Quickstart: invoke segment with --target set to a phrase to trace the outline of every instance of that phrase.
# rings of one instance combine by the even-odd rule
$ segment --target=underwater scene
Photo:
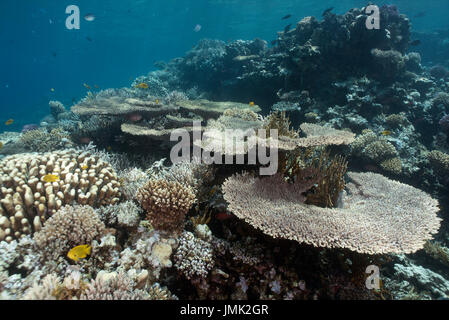
[[[280,0],[116,0],[30,1],[1,0],[0,9],[0,300],[449,300],[449,4],[448,0],[342,1]],[[203,311],[191,306],[179,313],[193,315]],[[228,314],[238,314],[238,309],[228,308]]]

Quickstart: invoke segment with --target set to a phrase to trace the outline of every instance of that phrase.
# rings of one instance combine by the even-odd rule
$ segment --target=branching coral
[[[88,206],[77,206],[67,206],[63,207],[47,220],[42,230],[34,234],[34,239],[38,248],[44,252],[45,256],[50,257],[54,260],[61,256],[66,254],[72,248],[79,245],[91,244],[94,239],[98,240],[105,231],[105,225],[101,221],[92,207]]]
[[[174,256],[175,262],[175,266],[187,279],[198,278],[196,277],[204,278],[213,267],[213,254],[211,245],[207,242],[195,237],[191,232],[184,231],[179,240],[179,246],[176,251]]]
[[[115,172],[107,162],[101,160],[98,156],[85,152],[73,150],[67,150],[50,153],[38,154],[23,154],[6,157],[0,163],[0,181],[2,185],[0,192],[0,240],[10,241],[14,238],[18,238],[25,234],[29,234],[40,229],[45,220],[65,204],[87,204],[95,207],[116,203],[119,199],[119,185]],[[58,182],[45,182],[44,177],[50,174],[60,177]]]
[[[189,211],[196,199],[193,189],[182,185],[178,182],[168,181],[164,179],[150,179],[147,184],[138,190],[137,199],[141,205],[145,210],[147,214],[147,218],[151,223],[155,229],[173,232],[181,232],[183,228],[185,215]]]
[[[315,246],[333,248],[338,247],[369,254],[390,253],[412,253],[422,248],[426,240],[430,239],[438,231],[441,219],[437,217],[438,202],[425,193],[412,187],[386,178],[378,174],[370,173],[353,173],[347,173],[352,182],[347,184],[347,194],[344,198],[343,208],[323,208],[304,204],[305,197],[300,194],[301,186],[286,183],[273,177],[261,179],[245,174],[228,178],[223,185],[224,197],[228,202],[230,211],[253,226],[276,238],[284,238],[307,243]]]
[[[22,134],[20,141],[28,150],[35,152],[47,152],[69,147],[73,146],[69,133],[66,132],[59,128],[55,128],[49,132],[43,129],[27,131]]]
[[[267,130],[267,137],[269,137],[269,130],[273,129],[278,131],[278,136],[284,136],[292,138],[296,138],[299,136],[299,132],[293,129],[289,129],[291,124],[290,121],[286,115],[285,111],[279,112],[281,111],[275,111],[270,114],[265,120],[264,128]]]

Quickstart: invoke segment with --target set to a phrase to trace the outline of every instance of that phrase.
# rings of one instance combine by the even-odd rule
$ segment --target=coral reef
[[[196,200],[194,190],[190,187],[184,186],[177,182],[168,181],[164,179],[150,179],[142,188],[138,190],[137,199],[146,212],[147,218],[156,230],[164,230],[170,232],[176,232],[181,233],[183,229],[185,216]]]
[[[94,239],[98,240],[105,231],[105,225],[101,221],[93,208],[89,206],[80,206],[65,206],[61,208],[48,219],[42,229],[34,234],[33,238],[38,248],[45,252],[45,256],[54,260],[61,256],[66,254],[70,249],[78,245],[91,244]]]
[[[0,163],[1,195],[0,204],[0,240],[5,240],[9,242],[22,236],[40,230],[45,221],[64,205],[75,203],[97,206],[117,203],[120,196],[119,189],[120,185],[114,170],[97,156],[86,152],[78,151],[72,149],[50,153],[36,154],[22,154],[5,157]],[[55,182],[46,182],[44,178],[47,175],[54,175],[58,177]]]
[[[436,216],[438,202],[425,193],[412,187],[373,173],[347,173],[352,182],[347,184],[348,191],[343,200],[343,207],[330,209],[304,204],[306,197],[302,195],[311,185],[302,185],[298,183],[288,184],[278,176],[261,179],[245,174],[228,178],[223,185],[224,199],[229,202],[229,210],[256,228],[275,238],[285,238],[318,246],[333,248],[338,247],[369,254],[390,253],[407,253],[414,252],[422,248],[426,240],[430,239],[439,229],[441,219]]]

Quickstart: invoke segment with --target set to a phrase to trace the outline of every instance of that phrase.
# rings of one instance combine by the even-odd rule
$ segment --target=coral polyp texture
[[[71,204],[89,205],[95,207],[112,204],[119,201],[120,193],[119,189],[120,185],[114,170],[108,163],[102,160],[97,155],[71,149],[49,153],[42,153],[20,154],[6,157],[0,163],[0,181],[1,185],[0,194],[0,240],[5,240],[9,242],[22,236],[40,230],[45,221],[64,205]],[[48,175],[56,180],[52,182],[45,182]]]
[[[345,248],[361,253],[372,254],[395,253],[411,253],[423,248],[425,241],[430,239],[438,231],[441,219],[437,217],[438,202],[427,194],[415,188],[374,173],[361,173],[349,172],[350,182],[346,185],[347,193],[343,201],[343,208],[324,208],[303,204],[304,198],[301,194],[302,187],[295,184],[288,185],[283,181],[275,177],[263,178],[256,178],[248,174],[236,175],[227,179],[223,185],[224,198],[229,204],[229,210],[254,227],[275,238],[283,238],[306,243],[317,247],[338,248]]]
[[[184,219],[186,214],[190,209],[196,200],[195,193],[191,187],[183,185],[175,181],[168,181],[164,179],[150,179],[147,184],[138,190],[137,197],[138,201],[147,213],[147,218],[155,229],[171,232],[181,233],[184,226]]]

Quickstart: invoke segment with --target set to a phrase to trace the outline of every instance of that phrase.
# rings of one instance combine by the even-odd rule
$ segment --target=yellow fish
[[[83,170],[84,170],[88,169],[88,165],[85,165],[80,168]]]
[[[94,86],[97,90],[99,87],[99,86],[95,84]]]
[[[1,143],[0,141],[0,149],[2,149],[3,145],[2,141]]]
[[[85,245],[80,245],[73,248],[67,253],[67,257],[74,261],[78,261],[80,259],[85,258],[89,255],[91,254],[91,246],[87,244]]]
[[[43,180],[46,182],[56,182],[60,180],[58,175],[48,174],[43,177]]]
[[[89,89],[90,91],[91,87],[85,83],[83,83],[83,86],[88,89]]]
[[[13,119],[10,119],[6,121],[5,124],[6,125],[8,126],[12,124],[14,121]]]
[[[385,130],[380,133],[385,136],[391,135],[391,131],[387,130]]]
[[[147,89],[149,88],[148,84],[144,83],[139,83],[141,84],[138,84],[135,86],[136,88]]]
[[[250,106],[254,106],[256,104],[252,101],[250,102],[249,103]]]
[[[156,101],[156,104],[159,104],[159,99],[156,99],[155,103]]]
[[[110,147],[109,145],[107,148],[107,151],[111,151],[112,149],[111,145]]]

